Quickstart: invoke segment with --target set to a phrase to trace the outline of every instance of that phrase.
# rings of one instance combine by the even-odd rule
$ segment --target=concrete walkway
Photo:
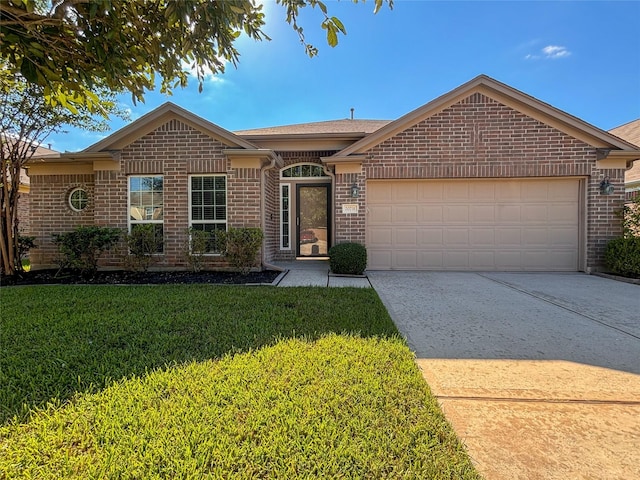
[[[335,276],[329,273],[329,264],[327,260],[300,260],[289,262],[278,262],[275,266],[285,269],[286,273],[281,279],[277,286],[282,287],[310,286],[329,287],[346,287],[371,288],[371,285],[367,277]]]
[[[640,479],[640,286],[579,274],[543,274],[412,272],[369,272],[370,281],[413,350],[425,378],[481,474],[488,480],[621,479]]]

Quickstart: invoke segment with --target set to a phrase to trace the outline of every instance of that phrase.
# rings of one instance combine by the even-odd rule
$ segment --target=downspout
[[[263,232],[266,232],[266,208],[265,206],[266,202],[265,198],[266,194],[266,171],[274,169],[278,160],[282,161],[281,157],[277,156],[273,153],[270,156],[272,161],[261,169],[261,185],[260,192],[261,190],[260,205],[260,214]],[[286,269],[273,265],[265,261],[266,255],[266,243],[267,235],[264,235],[261,254],[262,262],[262,266],[268,269],[282,272]]]

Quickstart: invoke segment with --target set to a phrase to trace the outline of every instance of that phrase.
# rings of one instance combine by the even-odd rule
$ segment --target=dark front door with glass
[[[296,206],[297,256],[326,256],[328,253],[330,233],[330,218],[329,214],[330,200],[330,184],[298,184],[296,188]]]

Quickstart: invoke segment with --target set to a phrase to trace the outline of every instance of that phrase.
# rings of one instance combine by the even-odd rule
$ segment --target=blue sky
[[[296,35],[284,20],[284,11],[270,0],[263,0],[267,16],[266,32],[273,40],[269,42],[254,42],[242,37],[237,45],[241,55],[238,68],[228,65],[226,73],[206,80],[203,92],[198,94],[198,83],[194,78],[186,89],[177,89],[170,98],[156,91],[147,93],[145,104],[133,105],[129,95],[122,95],[119,100],[131,110],[132,121],[165,102],[171,101],[228,130],[235,130],[336,119],[349,117],[351,108],[355,108],[355,117],[363,119],[396,119],[481,74],[485,74],[550,104],[600,128],[607,130],[640,117],[640,1],[521,2],[447,1],[396,0],[393,11],[384,6],[377,16],[373,14],[374,1],[359,3],[328,1],[329,13],[338,17],[344,23],[348,33],[334,49],[328,46],[319,25],[322,19],[319,11],[307,10],[300,20],[309,40],[321,50],[316,58],[308,58]],[[78,151],[109,135],[75,131],[48,137],[53,148],[62,151]],[[126,124],[116,118],[112,123],[113,132]]]

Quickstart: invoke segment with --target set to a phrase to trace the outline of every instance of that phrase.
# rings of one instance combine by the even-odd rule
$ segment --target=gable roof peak
[[[461,101],[475,93],[479,93],[522,113],[538,120],[585,142],[595,147],[602,147],[624,150],[635,150],[633,145],[580,119],[482,73],[476,77],[392,122],[370,135],[354,143],[332,156],[338,158],[343,158],[353,154],[361,154],[408,128],[432,116]]]
[[[256,149],[255,145],[227,130],[183,108],[172,102],[168,101],[103,139],[82,151],[88,153],[112,150],[119,150],[161,126],[171,120],[176,119],[203,133],[219,140],[229,147],[235,148]]]

